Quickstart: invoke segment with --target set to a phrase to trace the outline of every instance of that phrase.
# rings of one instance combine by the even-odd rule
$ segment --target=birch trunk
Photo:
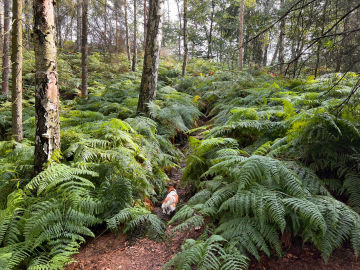
[[[12,39],[12,53],[11,57],[12,63],[12,133],[14,138],[17,142],[21,142],[23,138],[22,113],[22,27],[22,0],[13,0],[13,16]]]
[[[3,94],[8,95],[9,93],[9,84],[10,62],[9,54],[10,46],[10,0],[4,0],[4,32],[3,53],[3,62],[2,83],[2,88]]]
[[[56,47],[55,42],[56,36],[55,29],[55,0],[33,0],[34,16],[34,41],[36,69],[35,82],[35,100],[36,122],[35,153],[35,175],[43,170],[43,166],[51,157],[54,152],[60,148],[60,131],[59,108],[58,76],[57,71]]]
[[[165,0],[150,0],[149,15],[147,30],[148,28],[145,51],[143,70],[137,112],[147,114],[149,113],[148,103],[156,98],[156,94],[158,77],[158,69],[162,36],[162,25],[164,4]]]

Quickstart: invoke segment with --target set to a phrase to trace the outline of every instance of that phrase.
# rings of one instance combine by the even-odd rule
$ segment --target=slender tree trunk
[[[264,50],[263,60],[262,64],[265,68],[267,66],[268,56],[268,54],[269,44],[266,44]]]
[[[30,48],[30,15],[29,4],[29,0],[25,0],[24,3],[25,26],[26,42],[26,47],[29,48]]]
[[[350,26],[350,16],[348,16],[344,19],[344,23],[343,30],[344,34],[342,35],[342,39],[339,52],[336,61],[336,66],[335,70],[336,72],[340,72],[343,61],[345,48],[347,44],[347,38],[348,34],[346,32],[349,30]]]
[[[110,49],[109,48],[107,38],[107,0],[104,0],[104,59],[106,55],[106,51]]]
[[[125,18],[125,23],[126,39],[126,49],[128,60],[129,61],[131,61],[129,38],[129,34],[128,19],[127,2],[127,0],[124,0],[124,4]]]
[[[1,51],[3,51],[3,47],[4,33],[3,25],[4,19],[4,12],[3,7],[5,7],[1,4],[3,4],[1,0],[0,3],[0,38],[1,36],[0,41],[0,47]]]
[[[244,0],[241,0],[240,6],[239,19],[239,35],[238,39],[239,45],[239,53],[238,64],[238,68],[241,72],[243,69],[243,44],[244,36],[243,38],[244,20],[244,13],[245,5]]]
[[[12,133],[16,141],[18,142],[22,141],[23,137],[22,114],[22,27],[22,0],[13,0],[13,16],[12,39],[12,53],[11,57],[12,63]]]
[[[119,22],[119,4],[118,0],[115,0],[114,4],[115,12],[115,48],[116,54],[119,54],[120,52],[120,39]]]
[[[279,47],[279,42],[277,42],[276,45],[273,57],[272,56],[271,64],[269,65],[273,66],[275,63],[276,58],[277,58]]]
[[[10,0],[4,0],[4,33],[3,54],[3,62],[2,83],[2,88],[3,94],[8,95],[9,93],[9,84],[10,62],[9,52],[10,48]]]
[[[76,30],[77,38],[77,47],[79,53],[81,51],[81,47],[82,27],[82,0],[77,0],[77,32]]]
[[[321,40],[319,40],[317,45],[316,60],[315,71],[315,75],[314,73],[315,79],[318,75],[318,71],[320,64],[320,53],[322,44]],[[328,0],[326,0],[324,4],[322,17],[321,26],[321,31],[320,36],[322,36],[324,32],[325,28],[326,15],[326,11],[328,3]]]
[[[146,40],[147,32],[147,18],[146,20],[147,16],[147,0],[145,0],[143,1],[144,15],[144,38],[143,47],[145,51]]]
[[[177,8],[178,12],[179,24],[180,32],[182,29],[182,22],[181,18],[180,3],[179,5],[180,0],[176,0]],[[180,60],[181,54],[181,37],[182,36],[178,35],[178,56]]]
[[[184,56],[182,70],[182,76],[185,76],[186,74],[186,69],[188,58],[188,51],[187,34],[187,12],[188,0],[184,0],[184,12],[183,16],[184,24],[183,30],[184,48]]]
[[[133,50],[132,67],[131,69],[133,72],[136,71],[137,52],[137,5],[136,0],[134,0],[134,35],[133,40],[134,44],[133,45]]]
[[[35,173],[37,174],[43,170],[43,166],[51,157],[55,151],[60,149],[60,131],[59,108],[58,76],[57,71],[57,64],[55,38],[56,38],[55,27],[55,0],[33,0],[34,14],[34,42],[36,67],[35,84],[35,100],[36,122],[35,153]]]
[[[145,50],[143,70],[137,111],[140,113],[148,114],[149,110],[148,107],[148,103],[156,98],[157,83],[158,77],[158,69],[161,45],[162,37],[162,20],[164,4],[165,0],[150,0],[148,27],[147,26],[148,32],[146,42],[146,46]]]
[[[90,0],[83,0],[82,13],[82,43],[81,47],[82,57],[82,83],[81,92],[83,97],[87,99],[88,93],[88,1]]]
[[[209,32],[208,45],[207,58],[209,59],[212,55],[212,34],[213,28],[214,14],[215,4],[215,0],[212,0],[211,3],[212,10],[211,8],[210,26]]]
[[[286,22],[285,18],[281,20],[280,25],[280,29],[279,42],[278,40],[279,46],[279,53],[278,51],[279,57],[279,61],[280,73],[282,74],[284,71],[284,44],[285,30],[285,26]],[[285,6],[284,5],[284,0],[281,0],[281,7]]]

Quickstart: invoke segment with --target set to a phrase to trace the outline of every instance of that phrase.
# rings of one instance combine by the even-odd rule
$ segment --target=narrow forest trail
[[[180,251],[181,247],[185,240],[191,238],[195,239],[201,234],[201,230],[197,230],[193,229],[188,231],[172,233],[172,226],[167,226],[166,235],[164,241],[157,241],[146,238],[132,239],[127,239],[126,235],[120,234],[117,236],[109,231],[90,240],[80,249],[78,254],[73,257],[74,262],[66,267],[66,270],[118,270],[122,269],[127,270],[160,270],[164,264],[178,252]],[[182,177],[183,171],[186,165],[186,159],[189,146],[188,141],[183,145],[178,148],[184,153],[179,168],[172,169],[169,175],[170,180],[169,184],[176,184],[179,197],[179,204],[185,203],[189,196],[187,188],[180,186],[180,181]],[[165,222],[168,222],[170,218],[162,213],[161,206],[155,206],[153,213]],[[205,121],[199,121],[199,127],[207,125]],[[198,130],[195,135],[199,138],[200,131]]]

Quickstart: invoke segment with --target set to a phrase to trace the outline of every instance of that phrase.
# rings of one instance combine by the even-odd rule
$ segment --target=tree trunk
[[[25,25],[26,43],[26,47],[29,48],[30,48],[31,44],[30,39],[30,15],[29,4],[29,0],[25,0],[24,3],[24,9],[25,21]]]
[[[209,32],[208,45],[207,58],[209,59],[212,55],[212,34],[213,28],[214,14],[215,4],[215,0],[212,0],[211,3],[212,10],[211,8],[210,26]]]
[[[3,24],[4,20],[4,12],[3,8],[4,6],[2,5],[2,1],[0,1],[0,38],[1,36],[0,41],[0,49],[3,50],[3,46],[4,34]]]
[[[271,65],[272,67],[275,63],[275,61],[277,57],[279,49],[279,41],[278,41],[275,48],[274,54],[272,58],[270,66]]]
[[[4,33],[3,54],[3,62],[2,83],[2,88],[3,94],[8,95],[9,93],[9,83],[10,61],[9,55],[10,43],[10,0],[4,0]]]
[[[35,100],[36,122],[35,153],[35,175],[43,170],[43,166],[51,157],[55,151],[60,149],[60,134],[59,103],[58,80],[55,38],[56,39],[55,26],[55,0],[33,0],[34,14],[34,42],[36,67],[35,84]]]
[[[126,49],[128,60],[129,61],[131,61],[130,49],[129,38],[129,34],[128,19],[127,2],[127,0],[124,0],[124,4],[125,18],[125,22],[126,38]]]
[[[164,4],[164,0],[150,0],[149,14],[148,25],[147,27],[148,31],[147,35],[143,69],[141,84],[140,89],[139,99],[137,111],[140,113],[148,114],[149,110],[148,107],[148,103],[156,98],[157,83],[158,77],[158,69],[162,36],[162,19]]]
[[[182,29],[182,23],[181,16],[180,7],[180,3],[179,5],[180,0],[176,0],[177,8],[178,12],[179,24],[180,32]],[[178,56],[180,60],[181,54],[181,37],[182,36],[178,35]]]
[[[11,57],[12,63],[12,133],[14,138],[17,142],[21,142],[23,138],[22,115],[22,27],[22,0],[13,0],[13,16],[12,39],[12,53]]]
[[[280,29],[279,42],[278,40],[279,46],[279,61],[280,73],[282,74],[284,71],[284,45],[285,27],[286,22],[285,18],[281,20],[280,25]],[[284,5],[284,0],[281,0],[281,7],[285,6]]]
[[[134,73],[136,70],[137,52],[137,5],[136,0],[134,0],[134,27],[133,48],[133,52],[132,65],[131,69]]]
[[[77,38],[77,47],[79,53],[81,51],[81,47],[82,29],[82,5],[81,0],[77,0],[77,32],[76,30]]]
[[[82,83],[81,92],[83,97],[87,99],[88,93],[88,1],[90,0],[83,0],[82,13],[82,43],[81,47],[82,59]]]
[[[114,4],[115,12],[115,48],[116,54],[119,54],[120,52],[120,39],[119,22],[119,0],[115,0]]]
[[[183,17],[184,23],[183,31],[184,45],[184,56],[182,70],[182,76],[185,76],[186,74],[186,69],[188,57],[188,51],[187,34],[187,12],[188,0],[184,0],[184,13]]]
[[[104,0],[104,59],[106,55],[106,51],[110,49],[109,48],[107,38],[107,0]]]
[[[146,40],[147,30],[147,21],[146,19],[147,15],[146,17],[147,13],[147,0],[144,0],[143,4],[144,10],[144,40],[143,47],[145,51]]]
[[[244,19],[244,13],[245,5],[244,0],[241,0],[240,6],[239,19],[239,36],[238,40],[239,44],[239,53],[238,64],[238,68],[241,72],[243,69],[243,39]]]

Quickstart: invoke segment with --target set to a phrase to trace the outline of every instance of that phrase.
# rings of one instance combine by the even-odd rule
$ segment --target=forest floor
[[[166,236],[163,241],[158,241],[145,238],[130,238],[122,234],[116,235],[108,231],[106,233],[98,235],[95,239],[90,239],[80,250],[78,254],[73,257],[74,262],[67,266],[65,270],[161,270],[162,266],[181,250],[181,246],[185,240],[190,238],[195,239],[201,234],[202,228],[198,230],[193,229],[188,231],[172,233],[172,227],[170,224],[167,228]],[[285,247],[283,257],[279,258],[274,256],[269,259],[266,255],[261,256],[261,262],[257,262],[254,258],[251,262],[248,270],[360,270],[360,260],[357,260],[351,248],[346,246],[335,250],[327,264],[323,260],[319,251],[311,245],[303,244],[299,241]],[[188,148],[188,143],[180,147],[184,155],[180,168],[172,169],[169,175],[171,185],[176,184],[180,204],[185,203],[189,198],[189,190],[185,187],[180,187],[180,182],[186,163],[186,155]],[[156,206],[153,212],[161,219],[167,222],[170,218],[162,213],[160,206]],[[199,121],[199,126],[205,126],[207,121]],[[194,136],[200,139],[199,130]]]

